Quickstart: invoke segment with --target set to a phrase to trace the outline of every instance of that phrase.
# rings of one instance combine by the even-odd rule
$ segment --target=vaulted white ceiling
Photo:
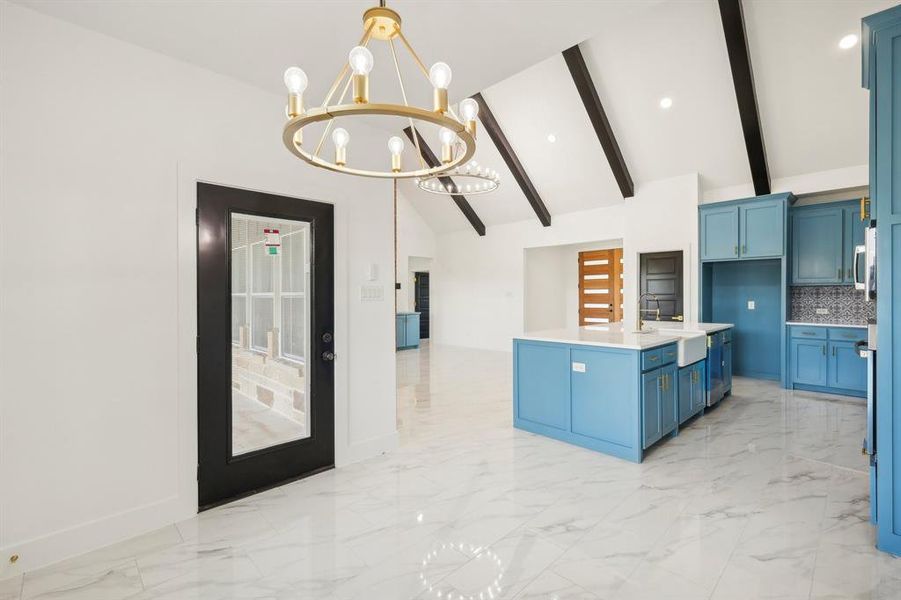
[[[481,91],[552,215],[619,203],[623,199],[560,52],[578,42],[635,184],[697,171],[706,190],[748,183],[750,177],[717,0],[630,0],[530,2],[511,0],[436,2],[389,0],[389,5],[401,13],[406,33],[426,64],[443,59],[453,67],[452,100]],[[867,93],[860,88],[860,49],[840,50],[837,42],[846,33],[859,33],[861,17],[894,5],[891,0],[743,0],[745,22],[771,179],[859,165],[867,162]],[[367,0],[290,2],[282,0],[227,2],[143,0],[18,0],[37,10],[243,81],[282,96],[282,71],[292,63],[308,72],[310,104],[323,96],[360,34],[361,12],[376,2]],[[503,184],[497,193],[467,198],[486,225],[537,218],[482,127],[476,160],[499,171]],[[410,181],[401,181],[398,187],[437,232],[471,227],[450,199],[419,191]],[[376,48],[371,96],[400,101],[390,55],[385,47]],[[401,66],[411,102],[428,106],[431,91],[412,62],[400,51]],[[374,123],[387,135],[402,126],[397,123]],[[672,108],[663,111],[658,104],[663,96],[672,98]],[[423,128],[434,150],[439,150],[433,131]]]

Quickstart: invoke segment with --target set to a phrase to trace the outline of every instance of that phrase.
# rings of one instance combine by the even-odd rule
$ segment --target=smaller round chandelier
[[[414,179],[414,181],[421,190],[434,194],[451,195],[459,194],[472,195],[486,194],[494,191],[500,186],[500,179],[496,171],[479,165],[474,159],[464,166],[459,166],[443,173]]]
[[[366,10],[363,15],[363,34],[358,44],[349,53],[348,58],[320,105],[309,109],[304,106],[303,94],[308,84],[307,74],[298,67],[291,67],[284,73],[284,81],[288,91],[287,120],[283,129],[283,143],[292,154],[311,165],[345,174],[382,178],[431,178],[466,164],[474,155],[478,104],[470,98],[459,102],[460,116],[448,105],[448,87],[452,78],[451,68],[445,62],[436,62],[428,69],[414,50],[402,31],[400,14],[384,6],[383,0],[379,6]],[[394,135],[388,139],[384,171],[354,167],[349,147],[351,136],[343,127],[332,127],[337,119],[348,123],[352,118],[369,115],[401,117],[408,121],[418,156],[418,166],[412,169],[404,169],[401,157],[405,145],[402,138]],[[374,65],[373,55],[367,46],[373,40],[385,42],[389,48],[403,103],[369,102],[369,75]],[[395,40],[400,41],[432,87],[433,102],[431,108],[422,108],[408,104],[406,89],[399,65]],[[442,145],[440,162],[433,166],[426,163],[420,145],[420,137],[416,130],[416,122],[437,124]],[[325,123],[325,130],[314,144],[304,145],[304,127],[319,122]],[[328,158],[323,151],[323,145],[330,132],[334,150]]]

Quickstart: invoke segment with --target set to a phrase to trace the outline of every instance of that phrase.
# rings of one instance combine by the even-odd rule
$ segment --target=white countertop
[[[822,327],[851,328],[866,329],[868,325],[852,325],[848,324],[826,323],[798,322],[800,321],[789,321],[785,324],[790,325],[807,326]]]
[[[674,336],[668,336],[655,333],[634,333],[629,329],[625,330],[620,323],[616,324],[574,328],[548,330],[529,332],[514,338],[520,340],[540,341],[573,344],[640,350],[657,347],[677,342],[678,338]]]
[[[644,321],[647,328],[676,330],[687,331],[697,331],[707,333],[713,333],[728,329],[733,328],[735,324],[720,323],[684,322],[672,321],[674,322],[665,321]]]

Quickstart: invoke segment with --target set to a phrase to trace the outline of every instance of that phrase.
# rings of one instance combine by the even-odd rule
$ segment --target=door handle
[[[740,248],[736,245],[735,247],[734,245],[734,255],[737,256],[738,256],[738,248]]]
[[[822,353],[825,357],[826,353],[826,346],[824,345],[821,346]]]
[[[326,351],[321,354],[323,360],[327,362],[332,362],[335,358],[335,354],[330,351]]]
[[[746,254],[747,252],[747,246],[743,244],[741,250],[742,254]]]

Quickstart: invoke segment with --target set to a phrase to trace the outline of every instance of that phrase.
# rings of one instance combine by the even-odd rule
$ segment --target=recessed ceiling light
[[[839,47],[846,50],[853,48],[857,44],[858,40],[858,36],[855,34],[849,34],[841,38],[839,42]]]
[[[557,138],[556,137],[554,134],[548,134],[547,138],[548,142],[553,143],[555,143]]]
[[[663,109],[668,109],[672,106],[673,102],[673,100],[669,97],[664,97],[659,101],[659,106]]]

